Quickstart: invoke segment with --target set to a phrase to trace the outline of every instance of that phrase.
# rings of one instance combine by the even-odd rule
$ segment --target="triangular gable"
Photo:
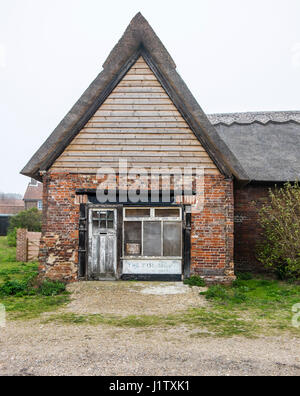
[[[227,177],[235,176],[241,180],[249,180],[247,175],[234,155],[220,138],[212,125],[181,78],[176,71],[176,66],[169,54],[144,17],[139,13],[132,21],[121,39],[109,56],[103,66],[104,69],[33,157],[21,172],[23,174],[41,180],[41,173],[49,169],[94,115],[130,69],[136,62],[140,56],[144,58],[170,98],[211,159],[221,172]]]
[[[140,57],[84,127],[50,168],[56,172],[89,173],[96,174],[99,167],[109,167],[118,172],[120,159],[126,159],[129,168],[136,167],[146,169],[160,169],[164,166],[171,168],[196,168],[202,166],[207,174],[219,174],[218,169],[175,106],[162,86],[144,59]]]

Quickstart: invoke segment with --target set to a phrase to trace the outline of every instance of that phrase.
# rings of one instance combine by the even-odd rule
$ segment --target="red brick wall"
[[[18,229],[17,232],[17,237],[16,256],[16,261],[21,262],[26,262],[27,260],[27,229]]]
[[[79,211],[79,201],[75,194],[76,189],[95,189],[98,184],[94,175],[83,175],[56,173],[52,173],[44,176],[43,207],[43,233],[40,250],[40,274],[45,277],[53,279],[59,279],[71,282],[77,280],[78,263]],[[192,214],[192,220],[191,273],[203,276],[209,280],[227,282],[233,279],[233,183],[220,175],[206,175],[205,180],[205,193],[204,208],[202,212]]]
[[[260,239],[261,229],[258,222],[258,217],[259,211],[263,204],[268,198],[268,193],[271,186],[263,185],[249,185],[242,188],[236,187],[234,192],[235,210],[235,253],[234,251],[235,267],[236,271],[251,272],[265,272],[265,270],[261,263],[256,258],[256,246]]]
[[[231,180],[226,180],[221,176],[205,176],[205,192],[204,209],[202,213],[192,215],[192,233],[191,244],[192,248],[191,253],[192,257],[191,264],[191,272],[203,276],[208,280],[226,282],[230,281],[234,278],[233,245],[233,230],[234,226],[233,219],[233,211],[234,207],[233,196],[233,184]]]

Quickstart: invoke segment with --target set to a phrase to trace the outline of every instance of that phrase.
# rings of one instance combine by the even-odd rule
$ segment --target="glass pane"
[[[107,228],[109,229],[113,229],[114,227],[114,222],[110,220],[107,222]]]
[[[93,229],[94,231],[98,229],[99,227],[99,221],[97,220],[93,220]]]
[[[107,218],[110,220],[114,220],[114,211],[108,211],[107,214]]]
[[[106,212],[102,212],[100,213],[100,217],[103,221],[103,219],[106,219]]]
[[[93,219],[98,219],[99,217],[99,212],[93,211]]]
[[[125,216],[128,217],[150,217],[150,209],[140,208],[142,209],[126,209],[125,212]]]
[[[124,222],[124,245],[125,249],[124,249],[126,257],[127,256],[137,256],[141,255],[141,241],[142,227],[142,223],[140,222]]]
[[[182,237],[182,226],[181,222],[164,222],[164,229],[163,246],[164,256],[167,257],[181,257],[182,255],[181,243]]]
[[[153,257],[162,255],[161,242],[161,222],[154,222],[146,221],[148,222],[144,222],[144,226],[143,247],[143,256],[153,256]]]
[[[180,215],[180,209],[175,209],[176,208],[172,209],[156,209],[155,212],[155,216],[158,217],[177,217],[177,219]]]
[[[107,228],[106,225],[106,221],[100,221],[100,228],[102,229],[106,229]]]

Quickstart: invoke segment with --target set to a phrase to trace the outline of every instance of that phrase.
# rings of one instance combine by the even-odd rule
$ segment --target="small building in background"
[[[2,194],[4,195],[0,195],[0,236],[6,236],[9,224],[9,220],[12,216],[17,214],[25,209],[24,201],[20,198],[16,198],[12,197],[8,194]]]
[[[27,210],[35,207],[39,210],[42,210],[42,199],[43,187],[42,183],[40,183],[33,179],[31,179],[30,183],[29,183],[27,188],[23,199],[24,201],[25,206],[25,210]]]

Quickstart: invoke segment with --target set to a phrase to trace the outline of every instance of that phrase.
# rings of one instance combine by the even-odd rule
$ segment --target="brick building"
[[[179,280],[192,274],[199,274],[209,281],[230,282],[234,277],[234,269],[244,270],[259,268],[254,255],[254,248],[258,237],[257,208],[273,184],[297,180],[300,174],[300,112],[206,115],[198,104],[177,72],[174,61],[143,16],[138,13],[103,65],[103,70],[21,172],[43,183],[43,226],[40,253],[40,272],[45,277],[70,281],[110,279],[142,279]]]
[[[37,208],[38,210],[42,210],[43,191],[43,187],[41,183],[32,178],[30,182],[27,187],[26,191],[23,198],[25,206],[25,210],[26,210],[33,208]]]
[[[14,197],[10,197],[10,194],[0,194],[0,236],[6,236],[8,230],[10,218],[15,215],[24,210],[24,203],[22,199],[19,199]]]

